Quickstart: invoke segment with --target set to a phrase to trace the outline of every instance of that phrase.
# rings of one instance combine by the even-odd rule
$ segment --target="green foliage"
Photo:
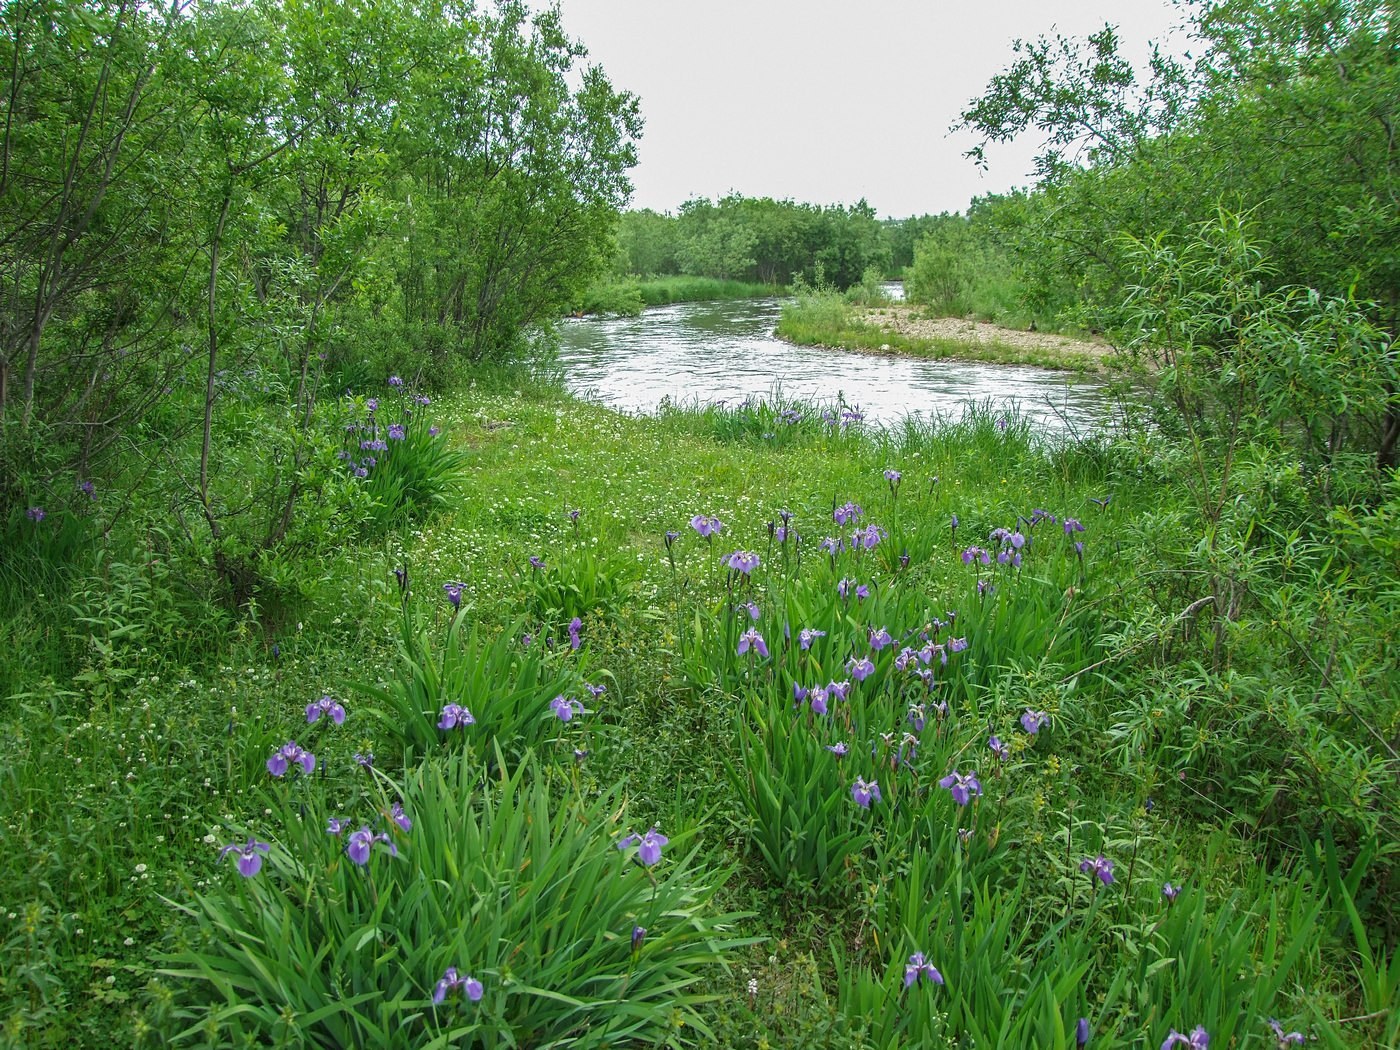
[[[1035,131],[1044,136],[1041,189],[1017,207],[1003,209],[1017,233],[1012,243],[1031,303],[1042,300],[1058,309],[1082,307],[1091,324],[1097,310],[1115,308],[1134,282],[1133,247],[1161,235],[1183,241],[1221,208],[1249,216],[1270,268],[1256,274],[1263,296],[1294,288],[1316,288],[1320,302],[1351,300],[1386,337],[1371,348],[1367,370],[1392,373],[1400,284],[1395,251],[1397,168],[1392,134],[1400,92],[1396,21],[1386,0],[1230,0],[1190,6],[1194,60],[1179,61],[1154,48],[1148,70],[1135,70],[1120,52],[1120,39],[1110,26],[1080,42],[1061,38],[1016,43],[1014,61],[963,114],[962,125],[994,143]],[[1395,466],[1400,410],[1390,407],[1370,441],[1380,467]],[[1278,193],[1280,185],[1298,186],[1299,192]]]
[[[632,274],[647,277],[675,273],[772,286],[787,285],[799,277],[820,281],[822,274],[841,290],[860,284],[868,270],[883,272],[888,268],[889,250],[885,230],[865,200],[848,208],[840,205],[820,206],[731,194],[715,202],[700,197],[683,203],[675,217],[646,210],[624,214],[619,240]]]
[[[183,1037],[225,1046],[229,1040],[290,1038],[315,1046],[450,1046],[465,1040],[533,1045],[605,1046],[630,1039],[655,1041],[684,1024],[704,1036],[702,975],[743,941],[729,932],[738,916],[715,913],[709,903],[723,875],[701,862],[695,830],[671,829],[670,844],[658,865],[645,869],[617,845],[626,831],[615,792],[591,799],[554,797],[545,768],[529,758],[491,778],[465,756],[421,766],[398,783],[379,775],[343,817],[383,835],[362,866],[353,862],[343,839],[324,830],[330,811],[319,799],[269,798],[282,829],[257,877],[227,879],[182,908],[195,927],[193,943],[172,949],[162,971],[181,982]],[[478,1004],[455,992],[434,1006],[434,986],[450,967],[481,982],[484,991]],[[387,818],[389,804],[399,800],[413,827],[407,832]]]

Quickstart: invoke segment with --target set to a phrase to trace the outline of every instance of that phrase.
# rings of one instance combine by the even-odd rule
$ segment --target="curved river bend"
[[[1109,402],[1098,383],[1067,373],[1029,367],[884,356],[791,345],[772,336],[781,308],[781,299],[763,299],[708,303],[686,303],[648,309],[636,318],[577,318],[561,324],[560,362],[569,388],[578,395],[626,411],[652,413],[663,403],[738,402],[779,392],[785,397],[829,404],[840,398],[864,411],[866,420],[887,426],[906,416],[958,418],[969,405],[988,404],[997,409],[1013,408],[1050,433],[1084,432],[1103,426]]]

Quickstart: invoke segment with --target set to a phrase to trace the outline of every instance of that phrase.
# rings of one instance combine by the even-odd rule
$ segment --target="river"
[[[1021,366],[930,360],[795,346],[773,337],[782,299],[758,299],[707,303],[687,303],[647,309],[638,317],[567,319],[561,326],[560,362],[569,388],[578,395],[624,411],[650,413],[665,403],[738,402],[779,392],[784,397],[831,404],[840,399],[864,412],[867,421],[890,426],[906,415],[934,418],[959,418],[969,405],[989,405],[997,411],[1015,410],[1049,434],[1081,433],[1102,427],[1109,403],[1100,385],[1071,373]]]

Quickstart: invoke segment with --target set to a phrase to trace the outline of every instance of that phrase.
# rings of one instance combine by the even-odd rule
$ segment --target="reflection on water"
[[[1075,375],[1028,367],[881,356],[790,345],[771,335],[780,310],[780,299],[672,305],[648,310],[637,318],[574,318],[563,323],[560,362],[573,392],[622,410],[651,412],[664,402],[734,402],[779,391],[786,397],[830,403],[839,397],[863,410],[868,421],[889,425],[906,415],[958,417],[969,404],[990,403],[997,408],[1012,405],[1053,432],[1085,431],[1101,425],[1108,403],[1099,385]]]

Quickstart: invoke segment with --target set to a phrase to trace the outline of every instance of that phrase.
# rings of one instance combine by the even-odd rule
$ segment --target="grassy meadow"
[[[520,377],[431,399],[444,499],[406,521],[368,529],[303,566],[296,595],[232,613],[185,584],[156,532],[109,518],[100,498],[23,521],[7,556],[0,869],[0,1040],[6,1046],[396,1046],[1115,1047],[1291,1045],[1292,1033],[1328,1047],[1395,1046],[1393,768],[1371,732],[1394,739],[1394,488],[1369,510],[1318,515],[1301,480],[1263,461],[1208,550],[1171,452],[1133,437],[1054,447],[1017,419],[977,411],[960,421],[877,430],[843,407],[761,403],[629,417],[573,400],[548,383]],[[87,514],[110,531],[91,554],[58,550]],[[1201,600],[1228,562],[1238,602],[1226,617]]]

